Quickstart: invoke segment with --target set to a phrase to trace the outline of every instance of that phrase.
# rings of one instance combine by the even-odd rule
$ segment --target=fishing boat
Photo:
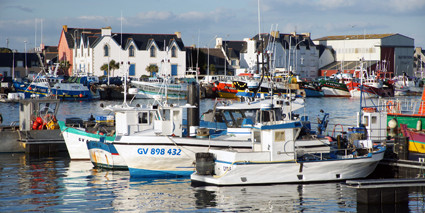
[[[351,97],[351,95],[347,87],[346,83],[350,81],[352,81],[352,75],[347,73],[342,73],[344,74],[338,74],[329,78],[327,78],[319,80],[319,83],[323,92],[325,97]]]
[[[415,97],[411,97],[392,99],[383,99],[379,101],[379,106],[381,106],[381,110],[388,112],[387,122],[389,125],[391,124],[395,126],[393,128],[400,126],[401,133],[406,137],[409,137],[409,146],[408,150],[412,152],[425,153],[424,143],[425,144],[423,129],[425,129],[425,87],[420,100]]]
[[[226,149],[230,147],[236,150],[247,150],[253,148],[248,139],[251,133],[249,130],[256,121],[261,119],[265,121],[276,120],[290,120],[296,117],[290,113],[291,102],[280,100],[276,98],[272,107],[270,98],[265,106],[265,101],[251,101],[247,99],[240,103],[233,103],[217,107],[203,115],[203,121],[210,124],[203,127],[192,119],[200,116],[192,112],[197,110],[193,104],[180,106],[164,104],[151,108],[156,110],[154,114],[149,114],[148,120],[154,127],[142,131],[137,128],[138,120],[132,118],[137,117],[138,111],[114,109],[116,117],[116,138],[112,143],[127,165],[130,172],[130,177],[166,177],[189,176],[194,170],[195,153],[204,152],[210,149]],[[187,125],[184,125],[183,110],[187,110]],[[299,144],[299,146],[313,146],[313,144]],[[225,129],[220,130],[223,122]],[[299,108],[294,105],[294,110]]]
[[[195,81],[195,78],[185,78],[163,77],[165,78],[159,77],[152,77],[147,79],[138,81],[131,81],[131,85],[138,89],[140,93],[149,98],[156,98],[157,96],[161,96],[168,99],[187,99],[187,85],[191,82]]]
[[[58,127],[56,117],[59,107],[60,101],[56,99],[25,99],[19,101],[19,122],[13,122],[8,125],[0,125],[0,153],[9,152],[30,152],[30,146],[36,144],[44,143],[44,146],[54,147],[55,145],[57,151],[65,151],[66,149],[63,139],[60,134],[61,132]],[[3,115],[0,114],[0,121],[2,120],[2,116],[7,116],[3,112]]]
[[[407,76],[404,72],[403,75],[397,76],[396,76],[391,80],[394,81],[395,93],[396,96],[413,95],[417,95],[421,93],[422,91],[423,83],[419,78]]]
[[[102,138],[107,141],[113,141],[115,138],[113,124],[113,119],[103,116],[99,116],[96,118],[88,119],[87,121],[83,121],[83,119],[76,117],[68,118],[64,121],[58,121],[59,126],[69,154],[71,160],[89,160],[90,157],[86,142],[89,141],[98,141]]]
[[[190,176],[193,185],[218,185],[222,186],[237,185],[248,185],[290,183],[320,182],[327,181],[339,181],[348,179],[363,178],[371,174],[375,169],[380,160],[382,160],[385,152],[385,146],[376,145],[370,137],[364,140],[348,140],[340,147],[333,147],[327,151],[313,152],[303,148],[299,148],[295,145],[297,141],[304,139],[298,139],[301,128],[299,121],[273,121],[275,122],[258,123],[252,127],[252,150],[246,150],[242,151],[234,150],[211,150],[205,153],[198,153],[196,156],[196,172]],[[379,119],[386,119],[377,112],[362,112],[364,117]],[[356,138],[358,133],[352,133],[354,137],[350,138]],[[377,126],[371,122],[372,127],[377,128]],[[380,125],[383,123],[379,122],[375,123]],[[357,131],[362,128],[356,128]]]
[[[351,96],[357,98],[361,97],[368,98],[390,97],[394,97],[394,86],[391,84],[386,84],[373,73],[369,74],[363,66],[365,60],[361,59],[360,62],[360,66],[358,70],[355,70],[355,74],[358,73],[359,78],[348,82],[346,84]]]
[[[408,149],[411,152],[421,153],[425,153],[425,132],[423,131],[419,131],[415,129],[409,129],[406,124],[400,124],[400,128],[403,136],[409,138]]]
[[[14,80],[13,85],[16,91],[25,95],[25,98],[44,97],[52,97],[63,100],[91,100],[100,98],[99,93],[93,85],[95,78],[86,76],[82,77],[68,78],[70,79],[65,80],[63,76],[57,76],[59,66],[56,62],[54,70],[49,66],[49,72],[45,71],[43,63],[41,72],[36,75],[29,77],[28,81],[18,81]]]
[[[118,170],[127,169],[127,165],[124,160],[118,152],[112,142],[115,140],[115,134],[113,137],[103,136],[98,137],[100,138],[93,137],[85,141],[90,158],[91,161],[95,167],[109,169]],[[128,106],[125,102],[121,105],[111,106],[106,107],[105,110],[112,111],[116,110],[137,111],[137,124],[136,128],[140,131],[147,130],[153,128],[153,123],[148,120],[152,119],[154,115],[156,110],[152,107],[144,106],[138,106],[134,107]]]
[[[408,129],[416,129],[420,130],[425,129],[425,87],[421,97],[419,100],[416,96],[413,96],[402,98],[380,99],[379,102],[380,110],[388,112],[387,121],[388,123],[391,119],[397,121],[397,125],[400,124],[406,124]]]

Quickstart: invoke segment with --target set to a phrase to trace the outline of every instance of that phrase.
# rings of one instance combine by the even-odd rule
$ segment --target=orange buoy
[[[37,117],[36,119],[36,123],[37,121],[40,125],[41,124],[43,123],[43,119],[41,117]]]

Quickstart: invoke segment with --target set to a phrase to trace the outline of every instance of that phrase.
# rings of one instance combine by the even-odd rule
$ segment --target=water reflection
[[[196,208],[201,209],[212,207],[221,211],[241,211],[278,212],[297,212],[306,210],[313,211],[353,211],[356,205],[355,200],[355,190],[350,189],[339,183],[331,183],[327,184],[307,184],[303,185],[293,184],[288,184],[264,186],[215,187],[213,186],[195,188]]]

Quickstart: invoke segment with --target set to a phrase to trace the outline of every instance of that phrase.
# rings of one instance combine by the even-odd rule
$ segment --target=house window
[[[129,49],[129,57],[134,57],[134,47],[132,44]]]
[[[171,57],[175,57],[173,58],[177,57],[177,49],[174,45],[171,49]]]
[[[104,56],[107,57],[109,56],[109,48],[106,44],[104,47]]]
[[[155,46],[151,46],[150,49],[150,57],[156,57],[156,50]]]

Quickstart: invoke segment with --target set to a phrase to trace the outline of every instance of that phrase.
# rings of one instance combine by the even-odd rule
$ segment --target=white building
[[[179,77],[184,76],[186,69],[186,55],[184,46],[180,33],[170,34],[144,34],[112,33],[110,27],[101,29],[101,35],[95,35],[91,34],[86,36],[82,33],[80,41],[77,42],[76,49],[73,53],[74,61],[74,73],[82,73],[97,76],[107,75],[106,72],[100,69],[104,64],[108,64],[112,59],[120,64],[120,70],[111,71],[110,76],[123,76],[126,70],[129,77],[134,77],[139,78],[143,75],[148,76],[152,74],[145,70],[150,65],[156,65],[159,69],[158,73],[152,73],[164,76],[175,76]]]
[[[369,34],[367,35],[353,35],[331,36],[315,39],[314,42],[317,45],[322,45],[334,51],[334,56],[324,55],[325,59],[321,57],[321,61],[333,62],[330,64],[322,64],[328,66],[324,69],[331,70],[353,70],[358,65],[358,61],[363,57],[372,70],[378,64],[385,64],[387,71],[400,76],[404,71],[409,75],[413,75],[413,63],[414,41],[413,39],[399,34]],[[334,57],[335,61],[329,60],[329,57]]]

